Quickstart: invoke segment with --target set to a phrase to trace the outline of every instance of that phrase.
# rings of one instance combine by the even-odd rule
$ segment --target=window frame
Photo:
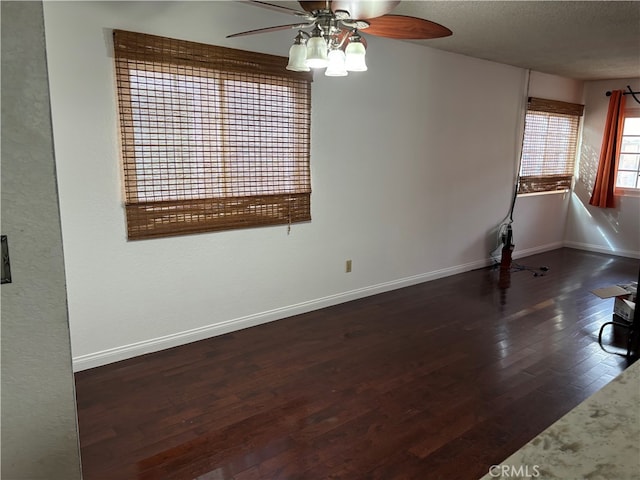
[[[546,194],[551,193],[562,193],[572,188],[575,171],[581,127],[581,119],[584,109],[584,105],[534,97],[529,97],[525,117],[518,175],[518,195]],[[533,124],[532,119],[536,115],[544,115],[549,119],[564,120],[571,120],[570,133],[573,144],[569,145],[567,152],[563,152],[564,157],[562,167],[564,171],[560,173],[531,175],[523,175],[523,170],[537,166],[542,170],[548,170],[544,164],[550,161],[546,151],[546,143],[544,148],[534,142],[528,145],[528,138],[540,133],[539,128],[534,127],[527,131],[527,126]],[[525,159],[526,155],[535,156],[543,155],[539,160],[541,165],[536,165],[533,161]],[[545,132],[545,139],[549,139],[548,134],[554,132],[549,127]]]
[[[614,187],[614,195],[619,196],[640,197],[640,178],[638,181],[638,188],[618,187],[617,184],[617,180],[620,162],[620,156],[625,152],[619,151],[616,157],[616,165],[615,172],[616,184]],[[626,122],[626,118],[640,118],[640,108],[635,107],[631,108],[627,107],[625,109],[623,122]],[[623,132],[622,139],[624,139],[624,123],[623,126]],[[638,175],[640,176],[640,164],[639,169]],[[640,152],[637,153],[640,155]]]
[[[311,172],[310,167],[310,122],[312,73],[286,71],[287,58],[114,29],[113,33],[123,179],[128,240],[133,240],[310,221]],[[159,143],[171,144],[173,138],[189,147],[208,148],[200,140],[186,139],[190,128],[202,126],[195,119],[184,120],[180,114],[193,112],[173,97],[175,87],[171,82],[187,82],[187,89],[198,83],[237,82],[240,91],[229,97],[223,88],[205,89],[209,96],[188,92],[196,100],[214,103],[236,102],[236,108],[229,114],[226,109],[210,113],[205,123],[220,131],[231,129],[240,146],[231,152],[224,146],[198,160],[188,148],[171,151],[169,146],[159,153],[146,153],[141,138],[153,136],[150,130],[142,131],[141,109],[134,102],[135,94],[131,79],[145,76],[149,73],[147,81],[170,85],[159,87],[159,98],[148,89],[146,98],[159,102],[163,110],[156,119],[167,122],[177,118],[178,128],[164,127],[155,129],[155,135],[166,135]],[[266,119],[287,127],[283,135],[294,142],[281,149],[285,158],[276,160],[261,139],[264,134],[256,125]],[[234,175],[212,164],[207,167],[215,174],[183,173],[215,158],[218,163],[230,163],[236,171]],[[244,97],[252,87],[260,91],[265,85],[267,89],[280,88],[280,96],[265,96],[252,103]],[[284,109],[281,98],[292,99],[295,110],[293,118],[277,109]],[[171,176],[146,173],[171,166],[182,173]],[[251,113],[262,100],[269,104],[263,112]],[[244,186],[232,194],[228,193],[233,182]],[[147,190],[155,192],[157,186],[158,197],[144,198]],[[285,176],[294,171],[295,182],[289,181]],[[246,118],[252,127],[240,128]],[[164,89],[170,92],[169,100],[164,99]],[[240,122],[230,115],[239,115]],[[284,187],[294,183],[296,188]]]

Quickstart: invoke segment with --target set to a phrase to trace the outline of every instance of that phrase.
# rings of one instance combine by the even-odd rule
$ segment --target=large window
[[[626,110],[625,115],[622,139],[620,153],[617,165],[616,184],[616,189],[618,193],[633,192],[640,192],[640,110]]]
[[[536,98],[529,98],[526,114],[518,194],[563,190],[571,188],[574,171],[580,121],[583,110],[583,105]]]
[[[310,74],[286,71],[286,58],[122,31],[114,31],[114,42],[125,192],[125,204],[129,239],[136,239],[306,221],[310,220]]]

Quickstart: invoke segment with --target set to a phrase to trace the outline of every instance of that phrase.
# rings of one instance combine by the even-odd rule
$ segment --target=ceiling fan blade
[[[311,23],[298,23],[285,25],[275,26],[263,28],[247,31],[237,33],[225,36],[227,38],[231,38],[250,35],[259,34],[290,29],[306,28],[315,25],[312,21]]]
[[[243,0],[244,3],[247,3],[283,13],[287,13],[295,15],[304,17],[308,17],[308,12],[294,9],[281,5],[274,4],[257,0]]]
[[[370,26],[363,32],[376,36],[398,39],[431,39],[444,37],[452,35],[451,30],[439,24],[421,18],[399,15],[385,15],[380,17],[368,19]]]

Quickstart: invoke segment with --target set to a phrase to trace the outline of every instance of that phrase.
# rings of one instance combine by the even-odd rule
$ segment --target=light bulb
[[[319,36],[312,36],[307,42],[306,62],[308,67],[315,68],[323,68],[328,65],[327,46],[323,37]]]
[[[286,69],[299,72],[306,71],[310,70],[306,63],[307,48],[304,44],[296,43],[292,45],[289,51],[289,61]]]
[[[329,76],[346,76],[348,73],[345,67],[345,53],[340,49],[334,49],[328,52],[328,65],[324,75]]]
[[[345,51],[346,57],[346,67],[347,71],[367,71],[367,66],[365,60],[366,50],[359,38],[352,38]]]

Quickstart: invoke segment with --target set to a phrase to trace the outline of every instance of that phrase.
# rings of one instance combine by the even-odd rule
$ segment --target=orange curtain
[[[619,156],[621,146],[624,120],[624,111],[625,99],[621,90],[614,90],[611,94],[604,132],[597,173],[594,188],[589,204],[595,206],[602,208],[613,208],[615,205],[614,195],[616,166],[616,161]]]

